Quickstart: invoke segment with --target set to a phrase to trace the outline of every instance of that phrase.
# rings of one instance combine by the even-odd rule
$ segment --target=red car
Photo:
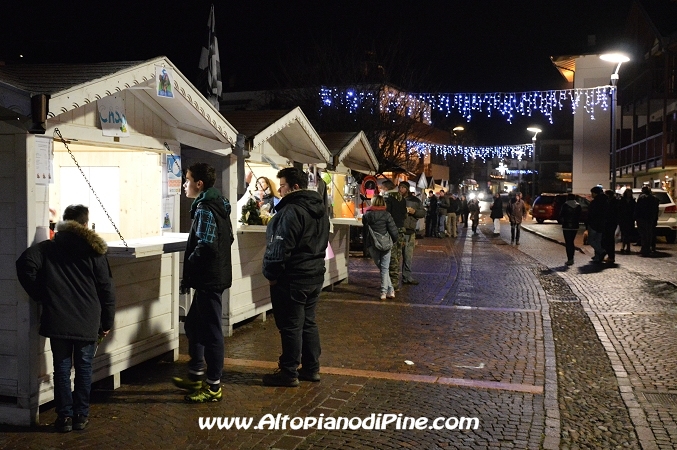
[[[553,220],[558,221],[561,208],[566,201],[567,195],[566,193],[543,193],[536,198],[531,209],[531,216],[540,224],[547,220]],[[581,222],[585,221],[587,217],[587,213],[590,200],[588,196],[576,194],[576,200],[581,206]]]

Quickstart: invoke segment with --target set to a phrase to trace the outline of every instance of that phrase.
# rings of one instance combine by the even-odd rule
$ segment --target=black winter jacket
[[[324,201],[318,192],[309,190],[298,190],[289,193],[282,198],[276,208],[277,212],[268,224],[266,234],[267,244],[262,267],[264,276],[271,281],[277,280],[307,285],[322,283],[324,278],[325,266],[324,260],[328,243],[329,231],[329,218],[326,212]]]
[[[395,191],[389,191],[387,196],[385,197],[386,205],[386,210],[391,214],[394,221],[398,229],[400,228],[404,228],[405,224],[405,220],[407,216],[407,202],[397,190]]]
[[[231,207],[227,199],[222,196],[218,190],[212,187],[201,193],[194,201],[191,207],[191,214],[192,222],[184,258],[184,265],[182,287],[215,292],[221,292],[232,285],[231,246],[234,240],[230,218]]]
[[[608,198],[605,194],[601,193],[595,196],[588,207],[587,226],[593,230],[599,232],[603,232],[606,227],[606,222],[608,210]]]
[[[494,198],[494,200],[491,206],[491,211],[490,218],[493,219],[499,219],[503,218],[503,204],[502,200],[499,196],[498,198]]]
[[[57,223],[57,232],[53,240],[44,241],[25,250],[16,262],[17,276],[22,286],[31,297],[42,304],[39,333],[44,337],[96,342],[100,330],[110,330],[113,326],[115,311],[115,297],[111,271],[106,257],[107,245],[95,232],[74,221],[65,221]]]
[[[386,211],[386,207],[370,206],[362,218],[364,237],[364,241],[366,248],[374,246],[373,240],[369,231],[370,227],[375,232],[382,234],[388,233],[395,244],[398,240],[398,229],[390,213]]]
[[[580,225],[580,218],[582,209],[580,205],[577,201],[573,200],[568,200],[562,205],[558,219],[562,225],[563,230],[578,230]]]

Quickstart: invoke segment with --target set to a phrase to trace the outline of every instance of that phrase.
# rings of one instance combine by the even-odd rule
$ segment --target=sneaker
[[[386,300],[386,293],[381,293],[380,296],[380,300]]]
[[[568,260],[567,260],[565,264],[568,266],[570,266],[574,264],[574,260],[572,259]]]
[[[318,371],[314,372],[305,371],[302,367],[298,371],[298,380],[303,381],[316,382],[320,382],[320,375]]]
[[[75,430],[83,430],[87,427],[89,422],[88,417],[84,415],[79,414],[74,417],[72,428]]]
[[[202,387],[203,381],[193,381],[189,379],[185,379],[177,377],[172,377],[172,381],[175,386],[181,389],[188,390],[186,391],[194,392],[200,390]]]
[[[515,245],[519,246],[520,244],[518,240],[517,242],[516,240]]]
[[[511,245],[514,244],[514,240],[512,238],[510,242]]]
[[[263,385],[268,386],[291,387],[299,387],[299,382],[298,378],[289,376],[290,375],[285,374],[278,368],[271,374],[267,374],[263,375],[262,379]]]
[[[217,402],[222,400],[222,390],[220,385],[218,391],[213,391],[207,383],[203,384],[202,388],[192,393],[185,396],[184,398],[187,402],[196,403]]]
[[[63,417],[59,416],[55,422],[55,427],[58,432],[63,433],[71,432],[73,428],[72,418],[70,417]]]
[[[409,279],[411,280],[403,280],[403,284],[418,285],[419,283],[419,281],[414,279]]]
[[[391,289],[389,289],[386,295],[386,298],[390,299],[394,299],[395,297],[395,291]]]

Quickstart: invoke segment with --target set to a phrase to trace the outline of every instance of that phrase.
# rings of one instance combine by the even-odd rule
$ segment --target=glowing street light
[[[537,136],[542,130],[537,127],[527,127],[527,131],[535,133],[532,139],[534,145],[534,149],[532,157],[533,163],[532,181],[531,192],[531,198],[533,202],[535,195],[535,190],[536,158],[536,154]]]
[[[616,187],[616,134],[615,125],[617,102],[617,96],[616,91],[619,78],[619,73],[618,73],[622,63],[630,61],[629,57],[621,53],[609,53],[600,55],[600,59],[604,61],[611,62],[617,65],[615,70],[612,74],[610,80],[611,87],[610,91],[611,99],[611,117],[610,121],[611,135],[610,139],[611,167],[611,184],[610,188],[615,191]]]

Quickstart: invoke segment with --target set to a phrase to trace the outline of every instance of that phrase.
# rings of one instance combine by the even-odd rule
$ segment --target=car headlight
[[[478,197],[480,200],[484,198],[484,193],[480,192],[478,195]]]
[[[470,200],[474,200],[476,196],[476,194],[474,193],[470,193],[468,197]]]

